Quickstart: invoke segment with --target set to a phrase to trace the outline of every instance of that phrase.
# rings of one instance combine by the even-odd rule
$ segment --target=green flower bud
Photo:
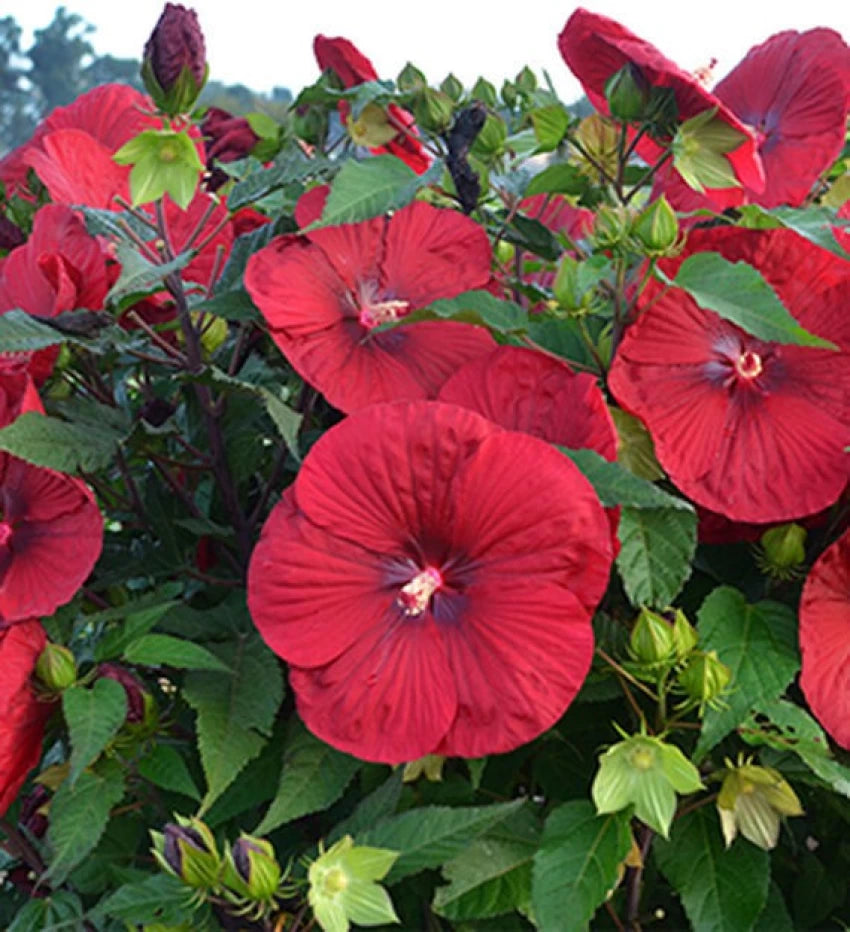
[[[631,213],[627,208],[609,206],[605,205],[599,209],[594,220],[593,242],[601,249],[615,249],[625,243],[629,235],[632,221]]]
[[[583,303],[578,280],[579,262],[570,253],[564,253],[561,258],[552,288],[556,299],[560,307],[569,311],[579,310]]]
[[[673,642],[677,661],[685,660],[696,647],[698,642],[698,633],[681,610],[677,609],[674,616],[673,627]]]
[[[600,758],[600,766],[592,785],[592,797],[599,814],[617,812],[630,805],[634,805],[634,815],[648,826],[666,838],[675,813],[677,793],[691,793],[703,788],[696,768],[677,747],[665,743],[660,739],[643,735],[634,735],[609,748]]]
[[[499,156],[503,153],[507,134],[507,126],[500,116],[488,114],[485,121],[472,146],[472,152],[486,161]]]
[[[506,265],[513,262],[516,254],[516,247],[512,244],[504,240],[499,239],[494,248],[494,254],[498,262],[503,265]]]
[[[675,660],[676,650],[673,634],[673,626],[662,616],[644,607],[640,613],[631,633],[629,644],[629,652],[637,663],[655,666],[671,664]]]
[[[162,833],[150,832],[154,843],[152,854],[162,869],[177,877],[189,886],[200,889],[211,889],[219,883],[222,866],[214,838],[209,828],[198,819],[176,816],[177,823],[168,823]]]
[[[679,224],[675,213],[664,195],[650,203],[636,218],[632,227],[632,233],[645,249],[647,255],[655,257],[672,254],[679,240]]]
[[[234,845],[226,849],[223,880],[226,885],[245,898],[262,902],[272,900],[280,884],[282,873],[281,868],[276,859],[274,849],[270,842],[243,833]]]
[[[426,76],[417,68],[410,63],[407,63],[398,76],[397,81],[398,88],[402,91],[408,93],[416,93],[424,91],[428,85]]]
[[[454,103],[451,97],[442,91],[436,91],[430,88],[426,88],[417,100],[414,106],[414,113],[417,123],[423,128],[432,132],[439,133],[445,132],[451,124],[453,115]]]
[[[407,763],[404,768],[403,775],[403,782],[413,782],[423,775],[430,782],[437,782],[442,781],[442,771],[446,758],[440,755],[429,754],[414,761]]]
[[[728,760],[717,802],[717,806],[725,842],[728,848],[739,832],[754,844],[767,851],[777,845],[781,816],[802,816],[803,810],[799,800],[792,788],[777,770],[752,764],[740,757],[737,767]]]
[[[37,660],[35,668],[35,674],[41,685],[50,693],[60,693],[75,683],[77,679],[77,668],[73,653],[66,647],[48,642]]]
[[[699,714],[703,715],[706,707],[717,708],[720,704],[720,699],[731,681],[732,673],[729,667],[722,663],[717,656],[716,651],[694,651],[689,658],[685,666],[677,676],[678,685],[683,689],[688,699],[699,705]]]
[[[650,85],[638,66],[629,62],[610,77],[605,86],[605,94],[612,117],[623,122],[640,122],[645,115],[650,95]]]
[[[518,95],[516,85],[509,81],[505,80],[502,86],[500,93],[502,100],[508,107],[512,109],[515,107],[518,100]]]
[[[494,111],[498,106],[498,102],[497,93],[494,85],[481,76],[476,82],[472,89],[471,94],[472,99],[480,101]]]
[[[805,561],[805,544],[807,536],[806,529],[795,523],[787,523],[768,530],[764,532],[756,549],[756,561],[762,572],[771,577],[782,580],[791,579],[800,574],[800,570]]]
[[[531,94],[537,89],[538,83],[535,75],[528,66],[525,66],[515,78],[515,84],[519,91],[526,94]]]

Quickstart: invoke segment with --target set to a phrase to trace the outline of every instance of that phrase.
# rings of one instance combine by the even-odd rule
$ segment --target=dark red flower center
[[[741,353],[735,363],[735,370],[739,377],[746,380],[751,380],[756,378],[762,373],[764,368],[762,358],[758,353],[747,350]]]
[[[442,586],[444,581],[441,572],[433,566],[427,566],[400,589],[397,599],[397,603],[403,611],[406,616],[418,617],[426,610],[434,593]]]
[[[409,302],[401,299],[381,298],[376,285],[372,283],[362,283],[360,289],[359,302],[359,321],[361,325],[370,330],[382,324],[397,320],[409,313],[410,307]]]

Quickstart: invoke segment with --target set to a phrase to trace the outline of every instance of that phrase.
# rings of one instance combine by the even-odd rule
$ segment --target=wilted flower
[[[191,110],[206,81],[208,70],[204,37],[195,11],[180,4],[167,3],[144,49],[141,73],[147,89],[157,106],[165,113],[173,116]]]
[[[804,812],[794,791],[777,770],[752,764],[749,759],[740,758],[737,766],[727,759],[727,768],[722,776],[723,781],[717,800],[717,807],[727,848],[731,845],[738,832],[758,847],[768,851],[777,845],[782,816],[800,816]]]

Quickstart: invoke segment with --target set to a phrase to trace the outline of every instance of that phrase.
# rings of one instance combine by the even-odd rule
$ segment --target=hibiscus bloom
[[[5,453],[0,453],[0,625],[37,616],[48,616],[73,597],[93,568],[102,548],[103,520],[91,492],[83,483],[72,477],[27,463]]]
[[[0,354],[0,429],[11,423],[22,413],[29,411],[37,411],[43,414],[43,408],[29,370],[32,353]]]
[[[839,745],[850,750],[850,633],[850,530],[825,551],[814,564],[804,586],[801,600],[799,637],[802,656],[801,688],[814,715]]]
[[[334,72],[346,89],[368,82],[378,80],[378,76],[371,62],[347,39],[340,37],[333,38],[318,34],[314,40],[314,53],[320,69]],[[395,104],[388,104],[387,114],[392,124],[400,128],[398,136],[383,146],[371,149],[375,154],[386,153],[395,155],[418,174],[422,174],[430,167],[431,159],[423,145],[415,137],[417,133],[413,116],[407,111]],[[348,118],[351,109],[346,101],[339,101],[339,113],[344,124]]]
[[[359,223],[308,231],[304,236],[281,235],[249,259],[244,284],[269,325],[271,336],[296,370],[338,408],[346,413],[376,401],[434,397],[441,384],[461,364],[493,347],[492,337],[482,328],[453,322],[424,321],[376,332],[379,325],[396,320],[437,300],[487,286],[490,278],[490,245],[483,229],[456,211],[439,209],[418,201],[398,211],[391,218],[381,217]],[[302,227],[320,216],[327,188],[316,188],[300,199],[295,218]]]
[[[763,190],[744,185],[745,200],[769,208],[781,205],[799,206],[803,204],[817,179],[838,158],[844,143],[850,81],[850,51],[837,32],[820,28],[804,32],[788,31],[777,34],[750,50],[741,62],[714,88],[713,93],[745,124],[755,130],[759,154],[764,167],[765,183]],[[680,211],[711,207],[711,201],[685,185],[672,169],[666,169],[658,179],[657,190],[663,191]]]
[[[786,229],[759,231],[716,228],[692,233],[684,255],[660,265],[672,279],[686,255],[708,250],[718,252],[731,262],[744,261],[758,269],[801,326],[838,344],[838,352],[760,340],[710,311],[701,309],[685,292],[652,283],[639,299],[639,318],[626,332],[609,374],[609,388],[623,407],[643,420],[653,437],[658,459],[675,484],[698,504],[739,522],[766,523],[813,514],[837,500],[848,479],[848,458],[843,449],[850,444],[850,316],[846,313],[850,297],[847,263]]]
[[[764,186],[764,171],[757,151],[755,134],[723,102],[706,90],[699,80],[662,55],[660,51],[615,21],[580,8],[571,15],[558,39],[558,46],[562,56],[581,83],[589,100],[598,111],[604,114],[609,112],[605,91],[606,82],[619,70],[630,63],[637,67],[649,86],[672,89],[677,107],[679,120],[685,121],[699,114],[716,108],[716,118],[741,135],[741,145],[725,155],[739,183],[749,188],[760,191]],[[723,207],[741,203],[744,195],[743,189],[711,190],[710,197]],[[654,162],[662,153],[661,146],[645,137],[638,145],[638,151],[647,161]]]
[[[51,710],[50,704],[39,700],[36,696],[30,682],[37,660],[46,643],[45,631],[37,620],[28,620],[0,629],[0,762],[0,818],[4,815],[16,796],[28,774],[39,762],[45,724]]]
[[[395,764],[431,753],[473,757],[510,750],[530,740],[555,723],[575,696],[589,668],[593,649],[591,615],[607,585],[612,553],[606,519],[591,486],[567,458],[535,437],[503,429],[471,411],[434,401],[369,406],[332,428],[312,447],[295,481],[269,517],[249,566],[248,599],[251,616],[270,648],[291,664],[290,678],[302,719],[322,740],[365,759]]]

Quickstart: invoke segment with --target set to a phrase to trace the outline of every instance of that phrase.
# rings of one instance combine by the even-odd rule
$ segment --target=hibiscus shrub
[[[435,87],[411,64],[391,83],[346,38],[316,37],[319,80],[299,94],[283,123],[197,106],[208,69],[196,14],[168,3],[143,51],[148,97],[126,86],[101,86],[48,116],[27,143],[0,161],[0,924],[11,930],[298,930],[400,925],[407,930],[736,929],[836,928],[850,922],[850,500],[847,496],[850,401],[850,148],[846,147],[850,50],[829,28],[770,36],[710,92],[710,68],[692,76],[615,21],[576,9],[556,41],[596,112],[582,118],[525,70],[498,90],[483,78],[468,90],[451,76]]]

